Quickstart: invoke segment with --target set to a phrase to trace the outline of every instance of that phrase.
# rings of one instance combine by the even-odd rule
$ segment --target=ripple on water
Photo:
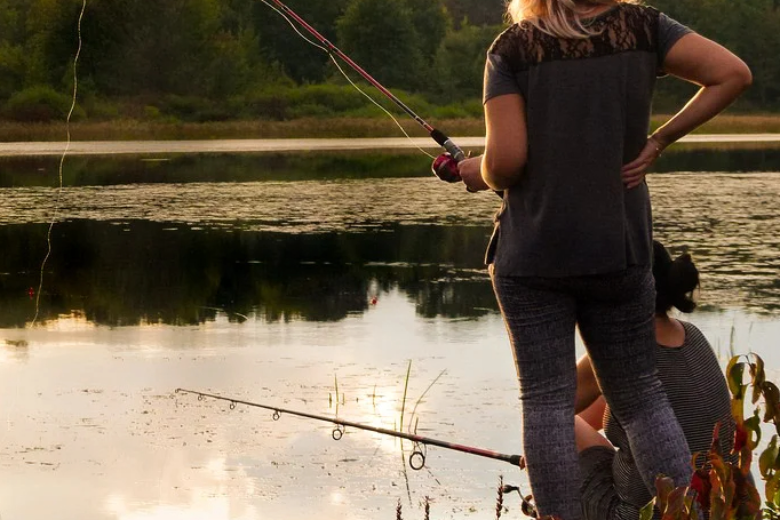
[[[446,185],[432,178],[231,183],[153,184],[98,187],[64,188],[57,217],[61,220],[81,219],[117,222],[140,220],[185,225],[191,228],[209,228],[283,232],[292,234],[346,232],[377,230],[399,225],[458,225],[490,227],[492,216],[500,204],[498,198],[490,194],[468,194],[458,185]],[[648,181],[652,192],[656,236],[666,243],[674,253],[691,250],[702,273],[702,287],[707,302],[719,305],[745,305],[753,310],[780,311],[780,290],[776,279],[780,268],[780,177],[777,173],[676,173],[651,176]],[[49,188],[0,188],[0,225],[49,222],[53,218],[56,190]]]
[[[780,266],[780,175],[773,173],[741,174],[702,173],[698,174],[672,174],[650,177],[649,184],[652,192],[656,235],[676,252],[688,250],[693,254],[702,276],[702,289],[708,302],[726,306],[738,304],[759,311],[780,311],[780,293],[777,282]]]

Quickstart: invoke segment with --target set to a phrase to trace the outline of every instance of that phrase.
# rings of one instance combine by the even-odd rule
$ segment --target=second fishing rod
[[[423,436],[359,423],[340,419],[336,417],[328,417],[234,398],[193,390],[178,388],[175,393],[183,393],[195,395],[199,399],[208,398],[228,402],[232,410],[238,404],[272,411],[274,420],[280,419],[282,414],[286,414],[317,421],[330,423],[335,426],[332,434],[333,440],[341,440],[346,426],[364,431],[368,431],[411,441],[415,444],[415,448],[409,459],[409,466],[416,470],[422,469],[425,465],[426,454],[419,446],[434,446],[509,463],[522,469],[525,469],[525,459],[520,455],[511,455]]]
[[[307,41],[311,42],[297,30],[294,23],[307,32],[319,42],[319,47],[329,54],[335,63],[335,57],[339,58],[382,94],[390,100],[427,131],[432,139],[447,151],[435,158],[432,167],[433,173],[441,180],[451,183],[460,182],[461,178],[458,169],[458,163],[467,158],[463,151],[444,133],[427,122],[359,65],[326,38],[312,26],[280,0],[259,0],[264,4],[276,11],[290,23],[299,35]]]

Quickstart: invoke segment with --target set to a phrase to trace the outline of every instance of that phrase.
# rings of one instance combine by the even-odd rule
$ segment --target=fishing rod
[[[229,402],[231,411],[238,404],[274,411],[272,416],[274,420],[280,420],[282,413],[329,423],[336,425],[332,433],[333,440],[340,440],[343,436],[346,427],[354,428],[412,441],[415,445],[413,453],[409,457],[408,463],[413,470],[420,470],[425,466],[426,456],[426,450],[421,449],[430,445],[505,462],[509,463],[522,469],[526,467],[524,456],[518,455],[508,455],[489,450],[454,443],[435,439],[410,433],[404,433],[399,431],[376,427],[354,422],[287,409],[198,391],[179,388],[174,392],[192,394],[197,396],[199,401],[207,397],[217,400]]]
[[[265,4],[275,10],[268,2],[272,2],[283,17],[293,20],[323,45],[323,49],[331,56],[335,55],[357,72],[364,79],[388,98],[428,132],[431,138],[447,151],[435,158],[432,167],[432,171],[437,177],[446,182],[453,183],[461,181],[457,164],[466,158],[464,152],[448,136],[425,121],[410,108],[348,56],[333,44],[313,27],[280,0],[260,0]]]

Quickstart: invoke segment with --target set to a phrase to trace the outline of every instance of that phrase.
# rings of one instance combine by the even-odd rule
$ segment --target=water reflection
[[[63,222],[55,227],[56,238],[48,265],[41,317],[46,320],[76,312],[96,324],[118,326],[144,323],[195,324],[214,319],[218,312],[226,313],[231,321],[243,322],[249,316],[269,322],[297,318],[318,321],[335,321],[368,310],[373,297],[398,287],[413,300],[421,316],[476,317],[494,309],[494,299],[484,271],[480,269],[481,245],[487,238],[485,229],[472,227],[392,226],[379,233],[291,235],[265,232],[179,229],[175,234],[164,224],[135,221],[118,226],[94,221]],[[0,227],[7,253],[0,260],[0,295],[0,327],[22,327],[34,313],[34,299],[29,290],[36,287],[39,273],[29,267],[31,260],[46,253],[43,225]]]
[[[70,188],[63,193],[59,222],[53,228],[53,252],[46,269],[42,313],[44,321],[64,315],[83,316],[92,323],[115,326],[144,323],[197,324],[212,320],[222,311],[236,323],[247,319],[335,321],[367,310],[376,294],[397,289],[406,294],[420,315],[473,318],[495,311],[495,303],[481,260],[490,229],[489,218],[500,202],[492,195],[475,196],[428,178],[319,182],[227,183]],[[720,174],[668,174],[651,176],[656,234],[676,252],[691,250],[700,266],[707,305],[718,307],[738,306],[761,312],[780,311],[780,177],[776,174]],[[0,261],[0,327],[22,327],[31,319],[40,263],[46,251],[47,218],[51,218],[53,190],[42,188],[0,189],[0,239],[4,249]]]

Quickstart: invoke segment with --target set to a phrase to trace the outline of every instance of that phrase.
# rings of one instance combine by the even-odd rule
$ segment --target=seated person
[[[657,349],[657,364],[659,375],[692,452],[706,455],[710,448],[715,425],[720,423],[719,437],[721,453],[728,457],[732,447],[735,425],[731,412],[730,394],[721,366],[708,341],[694,325],[671,318],[668,314],[673,306],[683,313],[691,313],[696,305],[689,295],[699,286],[699,274],[689,254],[684,254],[673,261],[664,246],[655,241],[653,271],[657,290],[655,322]],[[639,474],[625,433],[610,412],[601,394],[588,357],[584,356],[577,364],[578,382],[575,427],[582,479],[583,515],[586,520],[637,520],[641,508],[653,498]],[[603,427],[606,438],[598,432]]]

